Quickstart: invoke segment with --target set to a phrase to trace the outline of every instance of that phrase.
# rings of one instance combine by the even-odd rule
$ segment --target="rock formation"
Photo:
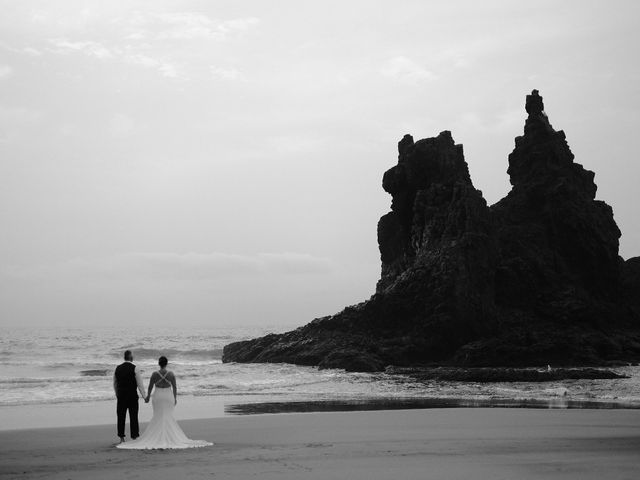
[[[554,131],[545,113],[542,99],[536,90],[527,96],[524,135],[516,138],[514,151],[509,155],[510,194],[490,208],[472,183],[461,145],[455,144],[449,131],[415,142],[409,134],[398,143],[398,163],[383,175],[383,187],[392,197],[391,211],[379,220],[378,237],[382,266],[375,294],[369,300],[329,317],[320,318],[291,332],[230,344],[224,348],[223,362],[283,362],[360,371],[379,371],[387,366],[442,365],[474,366],[589,365],[640,360],[640,257],[624,262],[618,255],[619,232],[609,205],[595,198],[594,174],[575,162],[562,131]]]

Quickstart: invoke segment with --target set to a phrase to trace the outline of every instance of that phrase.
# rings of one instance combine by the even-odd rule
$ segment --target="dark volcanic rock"
[[[398,163],[383,175],[383,188],[392,195],[391,211],[380,219],[377,230],[383,269],[374,295],[369,300],[330,317],[322,318],[291,332],[228,345],[224,348],[223,362],[283,362],[360,371],[378,371],[389,365],[445,364],[454,365],[593,365],[608,361],[638,361],[640,357],[640,258],[623,261],[618,255],[619,232],[609,205],[595,198],[594,174],[575,162],[562,131],[554,131],[545,113],[542,99],[535,89],[526,101],[525,135],[516,138],[516,147],[509,157],[509,174],[513,188],[506,197],[490,208],[471,181],[461,145],[456,146],[449,132],[415,142],[409,134],[400,141]]]

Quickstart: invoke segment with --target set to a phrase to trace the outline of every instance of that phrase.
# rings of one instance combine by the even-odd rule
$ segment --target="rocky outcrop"
[[[383,175],[383,187],[392,197],[391,211],[379,220],[378,235],[382,266],[375,294],[369,300],[329,317],[321,318],[291,332],[228,345],[224,348],[223,362],[283,362],[360,371],[382,370],[387,365],[407,366],[416,365],[512,366],[557,364],[590,365],[611,361],[638,361],[640,357],[640,260],[635,258],[624,262],[618,255],[619,232],[609,205],[595,198],[594,174],[575,162],[562,131],[555,131],[544,112],[543,100],[535,90],[526,99],[527,116],[523,136],[517,137],[514,151],[509,156],[510,194],[490,208],[472,183],[461,145],[455,144],[449,131],[415,142],[408,134],[398,143],[398,163]]]

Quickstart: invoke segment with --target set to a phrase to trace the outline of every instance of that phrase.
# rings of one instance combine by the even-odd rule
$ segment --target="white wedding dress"
[[[162,381],[168,382],[164,375],[159,372],[161,379],[154,385],[154,390],[151,396],[153,408],[153,415],[146,429],[142,435],[136,439],[131,441],[118,444],[116,448],[127,449],[177,449],[201,447],[212,445],[212,443],[202,440],[192,440],[187,437],[173,416],[175,405],[172,387],[159,387],[158,384]]]

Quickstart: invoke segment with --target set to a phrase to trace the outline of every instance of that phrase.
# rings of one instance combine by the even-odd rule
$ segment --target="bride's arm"
[[[171,383],[174,396],[174,405],[177,405],[177,386],[176,379],[174,374],[172,374],[171,377]]]

